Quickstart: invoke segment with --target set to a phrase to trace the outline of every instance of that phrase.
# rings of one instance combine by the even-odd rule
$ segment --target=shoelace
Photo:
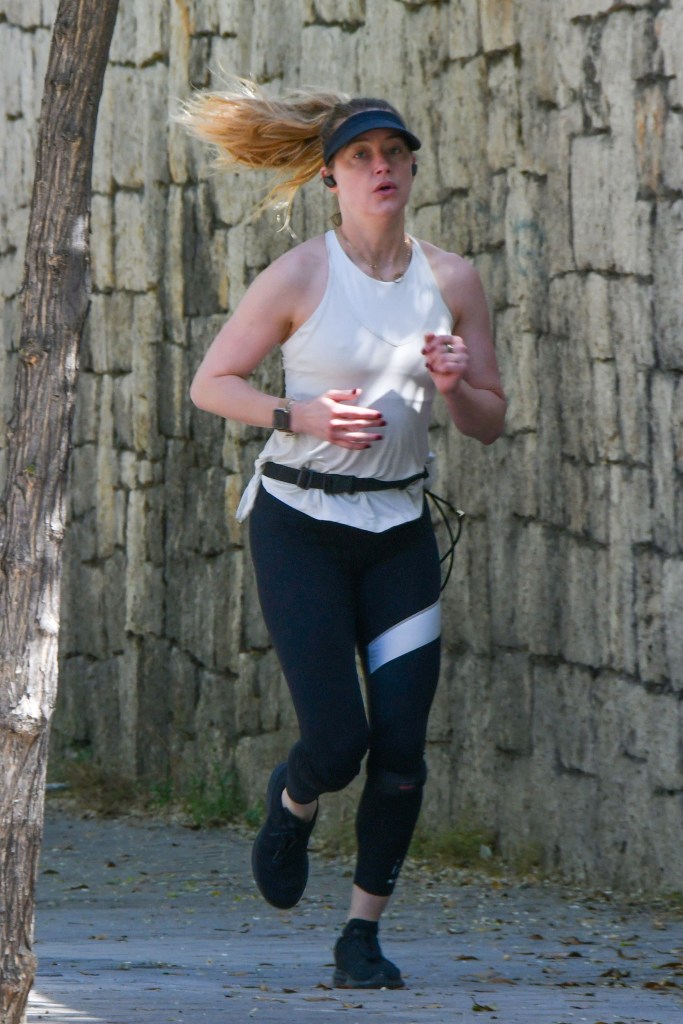
[[[295,831],[293,827],[286,827],[281,830],[272,832],[271,836],[281,840],[278,848],[273,857],[273,863],[277,863],[286,857],[294,847],[300,844],[302,837]]]

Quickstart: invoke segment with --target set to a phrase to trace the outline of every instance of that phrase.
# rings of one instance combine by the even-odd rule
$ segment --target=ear
[[[417,174],[418,168],[417,162],[413,162],[411,166],[411,171],[413,178]]]
[[[336,187],[336,181],[334,177],[331,173],[326,172],[325,167],[321,171],[322,181],[326,187],[331,188]]]

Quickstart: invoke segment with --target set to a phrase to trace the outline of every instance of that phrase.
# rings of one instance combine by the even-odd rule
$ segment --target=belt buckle
[[[295,482],[297,486],[303,489],[310,489],[312,485],[313,471],[306,467],[301,467],[298,472],[298,474]]]
[[[344,494],[351,494],[355,493],[355,478],[349,475],[333,474],[325,478],[323,487],[324,493],[329,495]]]

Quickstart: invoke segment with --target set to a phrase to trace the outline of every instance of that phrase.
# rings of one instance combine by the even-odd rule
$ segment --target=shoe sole
[[[382,988],[391,989],[399,989],[405,987],[405,983],[402,978],[394,979],[389,979],[382,975],[376,975],[369,979],[359,980],[354,979],[346,972],[336,968],[333,977],[333,984],[335,988],[374,989],[378,989]]]

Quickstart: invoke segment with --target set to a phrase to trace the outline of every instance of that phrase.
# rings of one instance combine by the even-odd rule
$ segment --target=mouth
[[[377,186],[373,191],[380,194],[388,194],[396,191],[396,187],[394,183],[390,181],[384,181]]]

